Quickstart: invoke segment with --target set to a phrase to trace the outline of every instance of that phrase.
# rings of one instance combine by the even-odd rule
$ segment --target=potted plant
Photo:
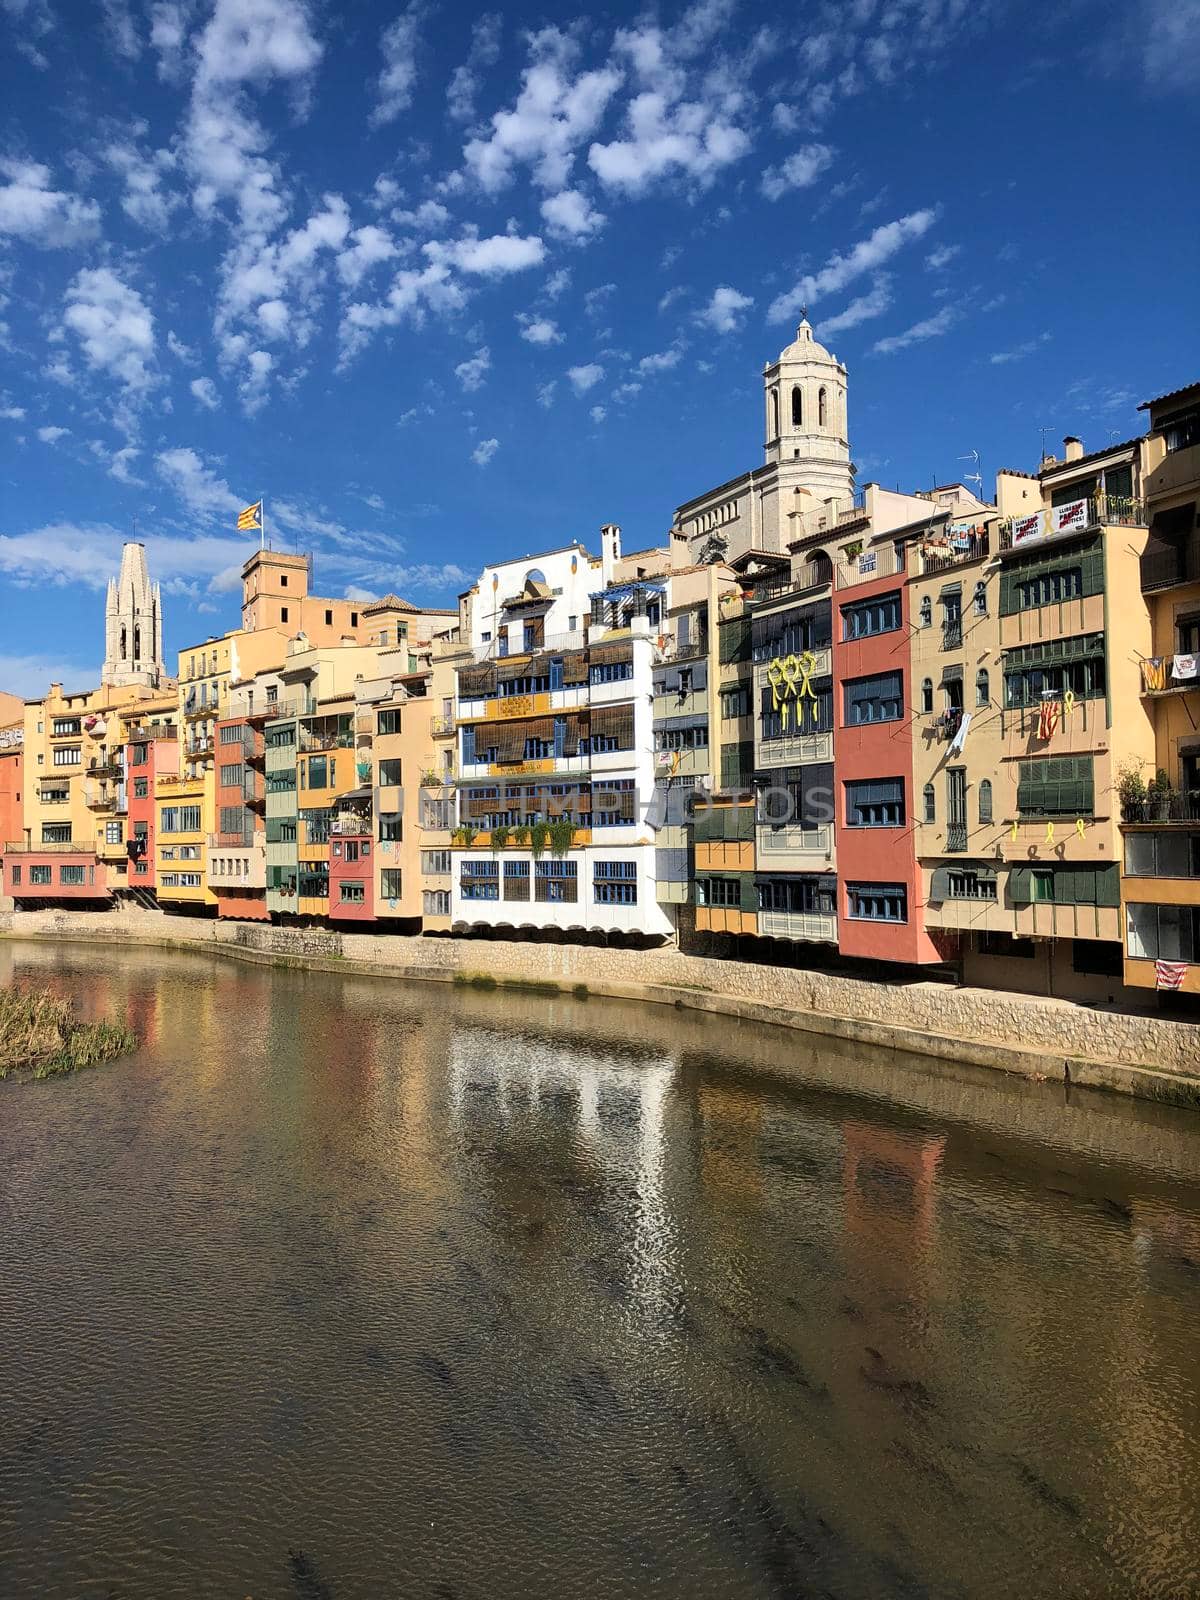
[[[524,848],[528,846],[530,841],[530,829],[527,825],[521,824],[513,828],[512,833],[512,841],[517,847]]]
[[[506,825],[501,825],[492,828],[490,832],[490,841],[493,852],[503,850],[509,843],[511,836],[511,829]]]
[[[429,768],[424,771],[421,776],[421,785],[428,787],[435,787],[440,786],[441,781],[438,773],[434,768]]]
[[[1140,821],[1146,816],[1147,788],[1141,773],[1141,762],[1127,759],[1117,770],[1117,789],[1123,821]]]
[[[550,840],[550,827],[547,823],[539,821],[532,824],[529,830],[529,841],[531,850],[535,860],[543,855]]]
[[[477,831],[475,827],[467,822],[454,828],[451,836],[453,843],[469,847],[476,837]]]
[[[364,784],[370,781],[372,774],[372,768],[370,760],[360,760],[356,762],[356,771],[359,782]]]
[[[561,819],[549,824],[548,828],[550,849],[554,856],[561,857],[566,854],[572,843],[574,832],[574,826],[572,821]]]
[[[1147,796],[1152,820],[1164,821],[1169,819],[1173,789],[1167,773],[1160,767],[1147,787]]]

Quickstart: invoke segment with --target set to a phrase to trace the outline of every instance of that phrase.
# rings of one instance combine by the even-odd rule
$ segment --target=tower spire
[[[143,544],[137,540],[124,543],[119,574],[108,584],[105,619],[105,656],[101,683],[116,687],[135,685],[157,688],[163,678],[161,635],[161,597],[157,586],[151,584]]]

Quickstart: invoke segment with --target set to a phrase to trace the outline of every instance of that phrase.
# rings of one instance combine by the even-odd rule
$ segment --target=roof
[[[1031,473],[1018,469],[1007,467],[997,469],[999,475],[1012,476],[1027,479],[1033,481],[1037,480],[1037,474]]]
[[[385,610],[403,610],[409,612],[416,612],[419,608],[413,604],[391,593],[389,593],[362,607],[363,614],[368,615]]]
[[[1168,401],[1173,401],[1194,393],[1200,393],[1200,382],[1194,382],[1178,389],[1161,395],[1140,404],[1138,410],[1145,410]]]
[[[1057,461],[1040,469],[1038,474],[1039,478],[1050,476],[1067,469],[1073,470],[1084,464],[1099,460],[1137,446],[1140,442],[1140,436],[1126,441],[1113,443],[1102,449],[1088,453],[1070,460]]]
[[[751,562],[773,563],[780,566],[790,567],[790,561],[786,555],[754,549],[749,549],[731,561],[723,563],[739,573],[743,572]]]

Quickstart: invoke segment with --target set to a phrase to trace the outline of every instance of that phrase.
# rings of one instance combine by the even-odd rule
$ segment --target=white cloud
[[[672,103],[669,96],[655,90],[636,96],[627,110],[627,138],[606,144],[594,143],[589,150],[588,163],[605,187],[639,197],[661,179],[678,172],[703,187],[709,186],[723,169],[744,157],[752,147],[748,135],[731,121],[723,120],[712,105],[701,102]]]
[[[1025,341],[1008,350],[994,353],[989,358],[990,364],[997,365],[1007,364],[1024,358],[1032,354],[1051,339],[1051,334],[1047,330],[1036,337]]]
[[[41,427],[37,431],[38,438],[42,443],[55,444],[61,439],[69,435],[71,430],[61,426],[52,425]]]
[[[926,266],[933,271],[942,271],[960,252],[961,247],[957,245],[942,245],[935,248],[926,258]]]
[[[391,259],[398,253],[396,245],[387,231],[377,226],[368,224],[352,231],[349,236],[352,244],[337,256],[337,269],[342,280],[349,288],[357,287],[365,275],[381,262]]]
[[[677,347],[665,351],[648,355],[640,359],[638,363],[638,372],[643,376],[675,368],[682,358],[682,349]]]
[[[129,486],[143,486],[143,480],[137,477],[132,470],[132,465],[142,452],[132,446],[127,446],[113,453],[109,461],[108,474],[117,481]]]
[[[189,365],[195,365],[199,358],[195,349],[189,346],[180,339],[173,330],[169,330],[166,339],[167,346],[170,353],[183,363]]]
[[[104,523],[56,523],[26,533],[0,537],[0,570],[18,585],[61,587],[78,583],[101,593],[119,568],[122,548],[129,532]],[[154,575],[165,587],[182,582],[213,579],[232,568],[238,570],[248,554],[247,541],[213,534],[191,532],[174,536],[146,536],[147,560]]]
[[[809,187],[828,169],[832,162],[834,153],[831,147],[824,144],[814,143],[802,147],[777,167],[768,167],[762,176],[761,191],[768,200],[775,201],[790,191]]]
[[[457,121],[468,122],[475,116],[475,105],[483,72],[499,58],[502,24],[502,17],[497,13],[485,13],[474,21],[472,39],[467,61],[454,70],[447,91],[447,106],[450,116]]]
[[[818,332],[823,340],[885,313],[890,308],[892,301],[890,277],[880,273],[867,293],[854,299],[838,314],[820,322]]]
[[[936,210],[926,208],[912,213],[876,228],[867,239],[861,241],[844,254],[834,254],[818,272],[803,276],[793,289],[777,297],[768,310],[770,321],[791,321],[801,306],[840,291],[857,278],[880,267],[908,243],[923,236],[936,220]]]
[[[1200,0],[1141,0],[1140,5],[1129,10],[1135,51],[1140,55],[1145,82],[1155,91],[1193,92],[1200,69]],[[1123,51],[1122,62],[1129,58]]]
[[[603,311],[609,298],[617,289],[615,282],[607,282],[587,291],[584,297],[584,307],[588,316],[595,317]]]
[[[244,410],[251,415],[257,412],[265,402],[268,381],[274,366],[274,358],[267,352],[257,349],[251,351],[246,358],[246,370],[239,384],[239,392]]]
[[[544,409],[551,409],[558,384],[554,379],[538,387],[537,394],[537,403]]]
[[[191,0],[160,0],[150,8],[151,27],[150,42],[158,57],[158,76],[165,81],[175,83],[182,79],[184,72],[183,52],[192,9]]]
[[[109,372],[127,391],[145,392],[156,383],[154,317],[138,292],[116,276],[108,267],[81,270],[68,288],[63,323],[79,340],[85,359],[94,370]]]
[[[428,235],[443,230],[451,219],[451,212],[440,201],[428,199],[413,209],[395,208],[390,211],[390,220],[398,225],[424,233]],[[382,180],[377,180],[377,190]]]
[[[477,392],[483,385],[491,366],[490,349],[485,346],[479,349],[474,356],[458,364],[454,370],[465,392]]]
[[[556,323],[551,319],[534,316],[528,313],[519,313],[517,319],[521,326],[521,338],[530,343],[539,346],[546,346],[562,342],[563,336]]]
[[[423,247],[425,254],[434,262],[449,262],[466,274],[490,277],[500,277],[540,265],[545,255],[545,246],[538,236],[523,237],[513,234],[502,234],[484,238],[468,237],[452,243],[431,241]]]
[[[383,30],[379,43],[385,64],[377,83],[378,101],[370,116],[372,126],[378,127],[392,121],[411,105],[417,76],[416,59],[418,27],[422,17],[422,7],[415,1]]]
[[[155,467],[160,477],[191,512],[208,521],[224,515],[236,515],[246,503],[245,499],[235,494],[226,481],[191,448],[173,448],[161,452],[155,456]]]
[[[428,314],[445,315],[461,309],[466,303],[466,294],[444,262],[433,262],[421,270],[405,269],[396,275],[384,303],[355,302],[347,307],[339,331],[343,366],[368,343],[373,333],[382,328],[394,327],[406,322],[419,328]]]
[[[529,37],[530,62],[523,73],[521,90],[512,109],[499,111],[492,117],[490,135],[469,140],[463,151],[467,171],[487,193],[498,193],[512,181],[516,166],[529,166],[535,182],[543,189],[556,192],[566,188],[577,148],[593,133],[622,78],[619,70],[610,66],[572,76],[579,51],[574,39],[551,25]]]
[[[124,178],[125,190],[121,203],[122,209],[131,220],[153,232],[166,232],[171,214],[182,202],[178,195],[162,190],[162,178],[176,167],[176,158],[169,149],[160,149],[144,154],[133,141],[111,143],[104,152],[105,163]]]
[[[68,691],[96,682],[97,671],[94,663],[81,665],[73,659],[69,661],[61,657],[36,654],[22,656],[0,652],[0,680],[6,691],[22,698],[39,698],[45,696],[51,683],[62,683]]]
[[[580,190],[566,189],[542,202],[541,212],[552,233],[559,237],[575,240],[587,239],[602,228],[606,220],[604,215],[593,208],[584,194]]]
[[[137,60],[141,53],[142,45],[129,5],[129,0],[101,0],[108,32],[114,48],[118,54],[130,61]]]
[[[772,106],[771,117],[772,125],[777,132],[786,135],[796,132],[800,125],[801,121],[799,114],[793,107],[782,102],[777,102]]]
[[[753,304],[753,297],[744,294],[729,286],[723,285],[716,288],[707,306],[696,313],[696,321],[722,334],[738,331],[743,323],[742,313]]]
[[[499,441],[494,437],[480,442],[472,453],[471,458],[476,465],[483,467],[489,464],[499,448]]]
[[[545,282],[542,292],[548,299],[556,300],[565,292],[571,281],[571,270],[565,267],[556,270]]]
[[[0,184],[0,235],[7,234],[43,248],[72,248],[97,237],[100,231],[100,209],[96,202],[50,188],[51,175],[48,168],[37,163],[0,159],[0,171],[9,181]]]
[[[16,405],[6,405],[0,408],[0,420],[15,421],[20,421],[24,420],[26,416],[26,412],[24,408]]]
[[[601,381],[604,376],[604,368],[595,362],[571,367],[566,374],[577,395],[583,395]]]
[[[190,385],[190,391],[194,398],[204,407],[209,410],[217,410],[220,404],[218,392],[212,379],[207,377],[201,377],[192,381]]]
[[[598,425],[604,421],[608,412],[605,407],[601,405],[597,405],[592,407],[589,413],[590,418],[593,423]]]
[[[915,344],[944,334],[958,319],[960,313],[957,307],[947,306],[935,315],[914,324],[899,334],[887,337],[876,342],[872,349],[875,354],[892,354]]]

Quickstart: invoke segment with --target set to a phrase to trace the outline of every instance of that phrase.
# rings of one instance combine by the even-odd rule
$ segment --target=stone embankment
[[[1032,1078],[1066,1080],[1200,1107],[1200,1027],[1145,1014],[1116,1012],[1055,999],[921,982],[893,983],[685,955],[670,948],[643,952],[594,947],[368,934],[195,919],[131,910],[116,912],[49,911],[0,913],[0,932],[17,937],[140,943],[215,950],[236,958],[486,986],[540,987],[581,995],[602,995],[675,1005],[909,1051],[940,1060],[988,1066]]]

